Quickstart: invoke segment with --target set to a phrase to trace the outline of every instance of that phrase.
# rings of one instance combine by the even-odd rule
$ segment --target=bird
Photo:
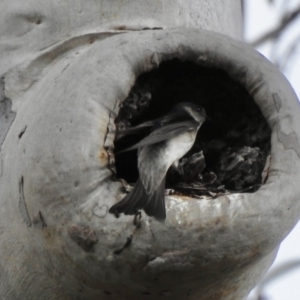
[[[200,126],[204,123],[207,118],[206,112],[204,108],[194,103],[188,102],[180,102],[167,114],[157,119],[146,122],[134,127],[121,131],[122,134],[135,134],[146,128],[150,128],[150,134],[134,145],[118,153],[138,149],[138,164],[139,178],[131,191],[120,201],[112,206],[108,212],[117,216],[121,213],[128,215],[136,215],[142,208],[148,216],[153,217],[159,221],[163,221],[166,219],[165,196],[165,184],[167,171],[172,165],[176,166],[181,158],[191,149],[195,141]]]

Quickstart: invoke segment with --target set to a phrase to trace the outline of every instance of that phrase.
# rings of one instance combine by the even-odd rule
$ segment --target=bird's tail
[[[152,216],[161,221],[165,220],[166,216],[165,201],[165,178],[164,178],[158,189],[152,194],[149,200],[144,208],[143,207],[144,210],[148,216]]]
[[[132,215],[136,214],[138,210],[143,209],[148,216],[152,216],[161,221],[166,218],[165,203],[165,177],[158,189],[151,195],[147,194],[143,185],[139,178],[132,191],[127,195],[119,202],[111,207],[109,210],[110,213],[118,215],[118,214],[123,213],[126,215]]]

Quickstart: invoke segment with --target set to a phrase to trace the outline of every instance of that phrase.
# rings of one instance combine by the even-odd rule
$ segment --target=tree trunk
[[[0,294],[2,299],[135,299],[173,297],[177,299],[244,299],[272,263],[280,243],[299,219],[300,209],[298,198],[300,190],[294,179],[300,172],[299,119],[299,102],[290,86],[276,68],[249,47],[241,42],[241,1],[229,1],[62,1],[41,2],[33,1],[11,1],[1,5],[1,96],[0,135],[1,139],[0,182],[1,202],[0,235],[1,243]],[[166,197],[167,217],[166,222],[160,222],[142,213],[139,226],[133,225],[133,216],[122,215],[118,218],[108,212],[108,208],[124,197],[124,182],[120,172],[132,174],[131,170],[120,170],[120,161],[114,152],[115,120],[133,93],[131,88],[151,94],[151,101],[144,115],[161,113],[165,109],[171,109],[177,102],[192,101],[205,107],[212,118],[212,125],[208,125],[199,133],[203,140],[195,143],[205,152],[207,166],[211,152],[219,137],[213,136],[211,128],[218,134],[228,125],[230,133],[236,132],[236,122],[231,120],[249,113],[251,139],[261,139],[272,148],[258,154],[265,168],[258,189],[251,193],[240,191],[225,191],[196,198],[178,193]],[[229,157],[210,158],[211,170],[217,164],[218,180],[233,166],[221,170],[219,166]],[[234,149],[243,136],[227,139],[225,149]],[[245,149],[261,149],[246,143],[233,153]],[[254,158],[247,159],[248,164],[256,162]],[[171,78],[175,80],[165,87],[165,84]]]

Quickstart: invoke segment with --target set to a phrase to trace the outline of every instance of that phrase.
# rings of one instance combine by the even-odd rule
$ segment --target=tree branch
[[[263,35],[261,37],[254,41],[250,43],[253,47],[256,47],[261,44],[267,41],[268,40],[277,38],[299,15],[300,13],[300,5],[299,7],[290,13],[285,14],[282,18],[280,23],[277,27]]]
[[[275,61],[275,64],[277,64],[281,70],[287,69],[286,68],[290,60],[297,50],[300,44],[300,34],[289,46],[285,53],[283,55],[282,54],[280,59],[277,59],[277,61]]]

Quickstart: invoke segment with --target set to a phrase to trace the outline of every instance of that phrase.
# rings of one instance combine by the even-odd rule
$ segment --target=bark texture
[[[223,35],[201,29],[166,29],[179,26],[206,27],[238,38],[240,33],[232,29],[230,19],[220,13],[227,9],[238,9],[240,4],[224,6],[220,1],[193,1],[178,13],[179,1],[175,7],[168,6],[174,1],[159,1],[150,9],[157,18],[143,16],[148,6],[132,1],[122,2],[122,7],[99,1],[43,3],[13,1],[5,5],[6,11],[2,37],[3,56],[1,90],[1,131],[0,190],[1,194],[0,249],[0,295],[5,300],[28,299],[155,299],[169,296],[178,299],[243,299],[271,264],[281,241],[298,221],[300,213],[300,187],[294,179],[300,173],[299,116],[300,111],[298,100],[289,84],[276,68],[260,55],[242,43]],[[108,213],[108,208],[124,196],[121,182],[112,180],[114,123],[121,102],[125,99],[138,76],[157,67],[161,63],[176,58],[202,66],[223,69],[235,80],[243,84],[258,105],[272,130],[271,162],[267,183],[253,194],[234,194],[211,199],[194,199],[186,197],[166,197],[168,218],[164,224],[142,215],[141,228],[134,226],[131,217],[123,216],[118,219]],[[161,27],[165,29],[127,32],[121,26],[134,28]],[[131,3],[140,8],[132,18],[130,7]],[[164,16],[166,12],[180,15],[178,19]],[[214,11],[205,8],[208,2],[214,2]],[[106,12],[103,18],[99,11]],[[204,12],[209,21],[202,17]]]
[[[225,2],[218,0],[162,0],[156,1],[148,0],[144,1],[134,0],[116,0],[112,1],[104,0],[66,0],[62,1],[58,0],[43,2],[35,0],[29,0],[25,2],[21,0],[0,1],[0,34],[1,42],[0,49],[1,55],[0,59],[1,73],[24,61],[31,61],[33,56],[54,45],[64,42],[67,48],[73,48],[87,42],[83,35],[92,40],[98,38],[89,34],[96,33],[106,31],[140,30],[144,29],[159,28],[164,29],[178,27],[207,29],[218,32],[237,38],[242,38],[241,0],[229,0]],[[70,43],[66,43],[69,39]]]

